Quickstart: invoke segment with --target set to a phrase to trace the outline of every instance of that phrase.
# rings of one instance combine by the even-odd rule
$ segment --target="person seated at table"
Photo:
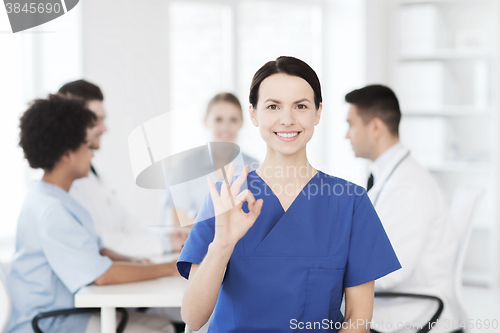
[[[154,230],[131,215],[124,206],[120,203],[114,190],[112,190],[102,173],[96,171],[95,165],[92,165],[88,176],[74,181],[68,193],[85,208],[91,215],[97,235],[101,238],[104,246],[114,251],[134,257],[147,257],[160,256],[170,252],[178,252],[184,243],[187,234],[173,230],[166,232],[162,230]],[[96,125],[92,128],[89,137],[89,143],[92,149],[96,150],[100,149],[100,138],[108,130],[105,123],[106,111],[103,105],[104,96],[99,86],[84,80],[78,80],[67,83],[60,88],[58,93],[71,97],[82,98],[85,102],[86,107],[96,115],[97,119]]]
[[[204,124],[210,132],[212,142],[236,143],[239,132],[243,125],[243,113],[240,101],[234,94],[227,92],[217,93],[208,103],[205,114]],[[202,205],[207,191],[206,181],[204,177],[200,177],[185,184],[176,191],[175,200],[169,188],[165,191],[160,219],[160,224],[183,226],[191,227]],[[182,161],[181,166],[172,178],[183,178],[182,174],[189,173],[190,169],[197,170],[214,170],[210,162],[217,164],[225,164],[220,162],[228,159],[235,152],[230,149],[211,149],[214,161],[209,161],[203,158],[201,150],[190,155]],[[251,171],[261,166],[258,160],[242,152],[243,161],[234,160],[236,173],[242,172],[245,165],[249,166]],[[216,173],[211,175],[215,182],[224,178],[220,168]]]
[[[33,183],[22,207],[17,225],[16,250],[6,282],[12,299],[12,313],[6,328],[5,333],[31,332],[31,321],[38,313],[74,307],[74,294],[81,288],[92,283],[104,285],[139,281],[177,274],[174,263],[150,264],[142,260],[124,256],[103,247],[95,231],[90,215],[68,192],[74,180],[88,175],[93,152],[88,142],[88,134],[96,122],[96,116],[84,106],[83,101],[50,94],[46,99],[36,99],[20,119],[20,145],[31,168],[42,168],[44,172],[42,180]],[[54,316],[40,321],[40,328],[45,332],[95,333],[100,331],[90,325],[99,320],[98,315],[85,315]],[[169,321],[160,317],[139,313],[131,313],[125,332],[174,332],[173,327]]]

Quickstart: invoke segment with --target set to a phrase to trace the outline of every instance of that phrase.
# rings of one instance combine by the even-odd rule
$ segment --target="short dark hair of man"
[[[86,143],[87,133],[87,129],[93,127],[96,121],[96,117],[94,113],[84,107],[84,100],[68,98],[64,96],[51,94],[45,99],[37,99],[32,102],[29,107],[20,118],[20,140],[19,145],[23,149],[25,157],[32,168],[41,168],[50,172],[65,153],[78,150],[82,144]]]
[[[101,89],[96,85],[87,81],[83,80],[78,80],[71,82],[67,83],[60,88],[58,93],[68,96],[75,97],[75,96],[83,99],[87,102],[92,100],[96,100],[103,101],[104,99]]]
[[[353,90],[345,96],[345,101],[356,106],[357,108],[358,114],[366,124],[374,118],[377,117],[381,119],[386,125],[391,134],[398,136],[399,134],[399,125],[401,118],[401,113],[399,103],[395,93],[388,86],[378,85],[369,85],[359,89]]]

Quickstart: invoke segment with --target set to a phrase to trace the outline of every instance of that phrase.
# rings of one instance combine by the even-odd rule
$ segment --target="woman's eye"
[[[297,108],[300,109],[306,109],[307,107],[307,106],[303,104],[301,104],[297,105]]]
[[[267,108],[271,110],[277,110],[277,105],[269,105]]]

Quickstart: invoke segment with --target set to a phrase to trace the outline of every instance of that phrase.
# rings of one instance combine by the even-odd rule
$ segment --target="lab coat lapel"
[[[409,148],[404,147],[396,152],[396,153],[387,165],[381,170],[372,170],[373,175],[374,173],[375,181],[373,186],[368,192],[369,197],[373,204],[381,193],[380,192],[384,186],[392,172],[396,166],[405,156],[409,152]]]

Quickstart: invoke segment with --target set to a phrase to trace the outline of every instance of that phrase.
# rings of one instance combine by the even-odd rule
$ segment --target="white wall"
[[[108,115],[107,123],[109,130],[103,137],[100,151],[96,152],[94,162],[96,168],[116,191],[122,203],[135,215],[147,224],[157,224],[160,190],[148,190],[137,187],[133,177],[129,159],[127,140],[130,132],[145,121],[168,111],[166,95],[168,84],[166,79],[167,69],[167,59],[166,13],[167,1],[134,1],[130,0],[112,1],[82,0],[83,10],[84,57],[84,74],[86,79],[100,85],[105,95],[105,105]]]
[[[367,178],[367,166],[366,161],[354,157],[350,143],[345,137],[348,128],[346,120],[348,105],[344,100],[345,94],[353,90],[364,86],[366,81],[365,48],[365,0],[348,1],[336,0],[330,2],[324,42],[327,48],[327,56],[325,60],[325,76],[322,81],[323,87],[323,105],[322,126],[327,127],[326,140],[326,154],[327,172],[354,182],[363,185]]]
[[[101,151],[97,152],[94,161],[96,167],[116,190],[123,204],[135,215],[147,223],[156,223],[161,191],[140,189],[135,185],[128,156],[127,137],[130,132],[145,121],[168,111],[168,85],[176,83],[167,81],[168,58],[167,9],[168,1],[141,1],[123,0],[118,7],[115,2],[92,0],[85,0],[83,4],[84,60],[85,78],[101,86],[105,95],[105,104],[108,114],[107,123],[110,131],[103,136]],[[361,183],[365,181],[366,165],[354,157],[349,142],[344,138],[347,128],[345,118],[348,108],[344,101],[344,94],[365,84],[365,15],[364,10],[365,0],[346,1],[333,0],[327,2],[327,13],[324,13],[325,30],[322,38],[326,48],[326,56],[322,61],[323,72],[322,83],[324,103],[323,119],[320,125],[324,140],[313,144],[323,145],[326,157],[324,166],[316,165],[322,170]]]

